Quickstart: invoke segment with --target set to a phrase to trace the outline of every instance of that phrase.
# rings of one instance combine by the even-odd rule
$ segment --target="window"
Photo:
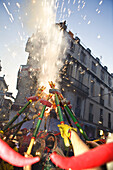
[[[104,80],[105,80],[105,74],[104,70],[101,70],[101,79]]]
[[[108,113],[108,128],[111,128],[111,115],[112,114]]]
[[[68,75],[72,76],[73,67],[70,63],[68,66]]]
[[[103,109],[100,109],[100,119],[99,120],[100,124],[103,124]]]
[[[86,64],[86,55],[82,50],[80,56],[80,61],[85,64]]]
[[[78,78],[81,83],[83,83],[83,80],[84,74],[81,74],[81,71],[79,71],[79,77]]]
[[[100,104],[104,106],[104,98],[103,100],[104,96],[104,89],[102,88],[100,88]]]
[[[100,89],[100,94],[101,98],[103,98],[104,92],[104,90],[101,86]]]
[[[76,116],[80,117],[81,107],[81,98],[79,97],[77,97],[77,101],[75,111]]]
[[[112,84],[111,79],[112,78],[108,77],[108,85],[111,87]]]
[[[109,93],[108,96],[108,106],[111,106],[111,93]]]
[[[70,49],[73,53],[75,49],[75,45],[72,40],[71,43]]]
[[[94,96],[94,81],[91,81],[91,90],[90,88],[91,92],[91,96]]]
[[[89,106],[89,121],[93,122],[93,104],[90,103]]]
[[[94,73],[96,73],[96,69],[97,69],[95,62],[92,61],[92,68],[91,68]]]

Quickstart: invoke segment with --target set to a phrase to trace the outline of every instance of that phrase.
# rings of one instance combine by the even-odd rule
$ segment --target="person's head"
[[[54,134],[50,133],[46,138],[45,140],[46,146],[47,147],[51,149],[53,149],[53,148],[55,144],[55,138]]]
[[[21,131],[18,131],[17,136],[16,134],[17,137],[17,139],[20,143],[23,137],[23,135]]]

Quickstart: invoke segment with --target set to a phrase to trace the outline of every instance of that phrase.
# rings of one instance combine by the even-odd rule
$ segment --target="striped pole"
[[[72,119],[75,124],[79,130],[81,134],[82,134],[85,139],[85,140],[89,140],[88,136],[87,135],[82,128],[75,117],[74,116],[72,112],[66,104],[64,104],[64,107],[67,112],[68,112]]]
[[[21,122],[19,126],[16,130],[14,134],[13,135],[12,139],[14,139],[14,138],[20,129],[23,123]]]
[[[56,93],[55,92],[55,97],[56,105],[58,110],[60,121],[61,124],[64,124],[64,120],[63,117],[60,106],[58,97]]]
[[[29,121],[26,116],[26,119],[25,119],[11,127],[10,127],[6,130],[8,131],[16,127],[22,123],[27,122],[25,121]]]
[[[34,144],[35,139],[37,135],[38,131],[40,127],[40,125],[42,121],[46,107],[47,106],[48,106],[48,104],[43,106],[40,116],[39,116],[37,124],[33,133],[33,135],[30,142],[29,146],[27,150],[27,154],[30,155],[32,148]],[[47,100],[49,100],[51,96],[49,95]],[[45,101],[45,103],[46,103],[46,102]]]
[[[39,129],[41,123],[43,118],[46,107],[46,105],[44,105],[41,112],[40,116],[39,116],[37,124],[33,133],[33,135],[30,142],[29,146],[27,150],[27,151],[28,156],[31,152],[32,148],[34,144],[35,139]]]
[[[23,108],[13,117],[3,129],[3,131],[6,131],[9,127],[21,114],[27,107],[32,101],[33,100],[29,100]]]
[[[73,127],[72,123],[71,122],[67,113],[65,109],[64,108],[64,112],[68,122],[71,127]]]

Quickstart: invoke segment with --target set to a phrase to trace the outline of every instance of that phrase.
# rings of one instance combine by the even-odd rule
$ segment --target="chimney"
[[[75,40],[77,43],[80,43],[80,40],[76,35]]]
[[[107,71],[108,70],[107,66],[104,66],[104,69]]]
[[[73,40],[73,35],[74,35],[69,29],[69,34]]]

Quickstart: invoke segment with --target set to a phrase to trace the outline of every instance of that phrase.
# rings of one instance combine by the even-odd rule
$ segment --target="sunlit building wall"
[[[12,103],[11,96],[12,98],[12,93],[6,91],[8,91],[8,85],[7,85],[5,80],[4,77],[5,76],[1,77],[0,78],[0,127],[2,124],[3,126],[5,122],[6,123],[9,119],[9,114],[11,107]]]

